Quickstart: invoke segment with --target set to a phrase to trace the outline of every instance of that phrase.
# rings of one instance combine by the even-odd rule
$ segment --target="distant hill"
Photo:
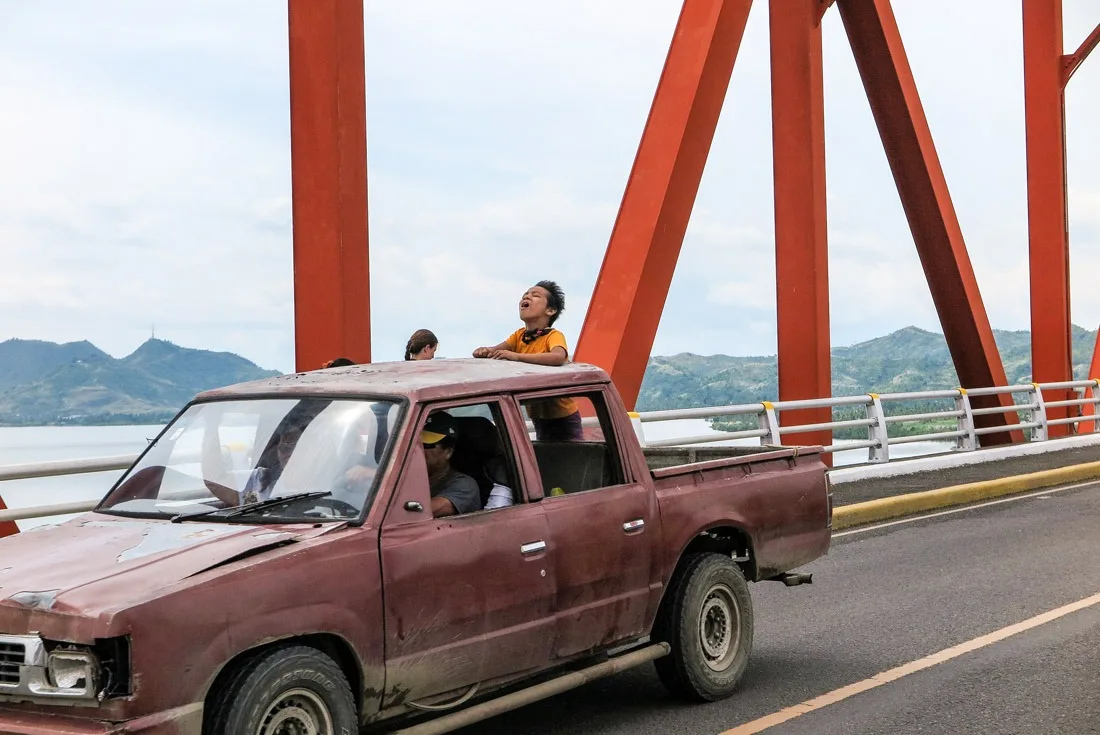
[[[129,356],[117,360],[86,341],[61,345],[47,342],[12,340],[0,343],[0,425],[103,424],[161,422],[168,420],[188,400],[203,390],[280,374],[276,371],[266,370],[235,354],[184,348],[163,340],[150,339]]]
[[[776,399],[778,395],[777,359],[775,355],[758,357],[706,356],[685,353],[667,357],[653,357],[649,362],[637,403],[638,411],[749,403]],[[943,335],[913,327],[906,327],[891,334],[847,347],[837,347],[832,349],[832,389],[835,396],[939,389],[958,387],[958,379]],[[1030,332],[993,330],[1009,383],[1031,383]],[[1097,334],[1074,325],[1072,335],[1074,377],[1085,378]]]
[[[87,341],[58,344],[44,341],[11,339],[0,343],[0,393],[20,384],[37,379],[59,367],[77,360],[111,359],[108,355]]]
[[[128,356],[117,360],[87,341],[62,344],[14,339],[0,343],[0,425],[159,423],[167,420],[188,400],[203,390],[279,374],[231,353],[190,349],[152,338]],[[777,356],[740,357],[684,353],[650,358],[637,403],[638,411],[750,403],[778,398]],[[958,387],[958,380],[943,335],[908,326],[886,336],[832,350],[833,395],[911,391]],[[993,330],[1010,383],[1030,383],[1030,332]],[[1073,326],[1073,375],[1085,378],[1097,333]]]

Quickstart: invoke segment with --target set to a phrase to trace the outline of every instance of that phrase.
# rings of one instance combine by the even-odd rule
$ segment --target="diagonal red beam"
[[[770,0],[769,13],[775,218],[779,401],[831,397],[831,377],[824,115],[821,19],[826,4],[819,0]],[[830,408],[783,412],[784,425],[825,424],[832,420]],[[793,443],[831,445],[831,431],[803,432],[789,436]]]
[[[1046,383],[1072,380],[1072,346],[1070,302],[1070,268],[1068,232],[1065,130],[1062,52],[1062,0],[1022,0],[1025,105],[1032,357],[1032,381]],[[1063,401],[1071,397],[1064,391],[1047,391],[1044,397],[1049,401]],[[1058,419],[1068,416],[1065,406],[1049,408],[1048,419]],[[1050,436],[1065,436],[1070,432],[1069,426],[1050,426]]]
[[[1006,377],[955,212],[889,0],[838,0],[837,4],[871,108],[961,384],[966,387],[1006,385]],[[1005,426],[1016,422],[1015,415],[992,414],[975,419],[981,427]],[[1024,439],[1020,431],[983,435],[986,445]],[[999,405],[1008,409],[1013,403],[1008,395],[995,399],[974,397],[974,403],[980,407]]]
[[[575,359],[599,365],[609,371],[628,406],[634,407],[695,199],[751,5],[751,0],[685,0],[677,24],[578,343]]]
[[[6,521],[4,522],[0,522],[0,538],[13,535],[19,532],[17,524],[12,521]],[[0,499],[0,510],[6,510],[7,508],[1,496]]]
[[[1084,377],[1090,380],[1095,380],[1100,373],[1100,330],[1098,330],[1088,372]],[[1078,425],[1078,433],[1087,433],[1100,431],[1100,419]],[[1088,404],[1082,407],[1081,415],[1096,416],[1098,412],[1094,404]],[[1091,388],[1086,391],[1086,397],[1093,398],[1100,396],[1100,392],[1095,389]]]
[[[363,0],[288,0],[289,35],[294,268],[294,303],[297,370],[317,369],[325,361],[342,355],[358,362],[370,362],[370,299],[368,250],[365,87]]]
[[[1100,23],[1082,43],[1080,47],[1072,54],[1062,56],[1061,60],[1063,65],[1061,83],[1063,88],[1068,84],[1069,80],[1088,56],[1100,43]],[[1025,34],[1027,29],[1025,25]]]

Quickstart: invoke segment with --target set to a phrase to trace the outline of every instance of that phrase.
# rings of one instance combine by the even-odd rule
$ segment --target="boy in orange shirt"
[[[568,362],[568,348],[564,335],[552,326],[564,308],[564,293],[555,281],[544,280],[529,288],[519,302],[519,316],[526,326],[511,334],[504,342],[492,347],[480,347],[473,351],[473,357],[516,361],[542,365],[559,366]],[[537,441],[579,441],[583,439],[580,415],[575,401],[569,398],[555,398],[527,402],[528,414],[535,427]]]

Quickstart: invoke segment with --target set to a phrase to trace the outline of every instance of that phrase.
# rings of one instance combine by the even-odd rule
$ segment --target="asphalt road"
[[[706,705],[686,705],[669,698],[648,665],[459,731],[465,735],[509,733],[656,735],[666,733],[715,735],[911,662],[1100,593],[1100,485],[1092,484],[884,527],[837,534],[830,554],[805,569],[814,572],[814,585],[787,588],[773,582],[752,585],[756,622],[754,654],[739,691],[727,701]],[[769,735],[865,735],[926,733],[1063,733],[1070,735],[1100,732],[1100,604],[1095,604],[764,730]]]

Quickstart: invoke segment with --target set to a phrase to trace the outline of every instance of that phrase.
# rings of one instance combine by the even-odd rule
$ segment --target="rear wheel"
[[[672,581],[655,623],[653,639],[658,642],[669,642],[671,654],[654,661],[661,682],[674,694],[694,701],[714,701],[728,697],[734,691],[746,668],[752,648],[753,614],[748,585],[740,569],[729,556],[715,553],[693,555],[684,564]]]
[[[333,660],[316,649],[303,646],[288,646],[262,652],[240,663],[212,694],[204,721],[204,735],[352,735],[357,732],[357,715],[350,687],[344,674]]]

